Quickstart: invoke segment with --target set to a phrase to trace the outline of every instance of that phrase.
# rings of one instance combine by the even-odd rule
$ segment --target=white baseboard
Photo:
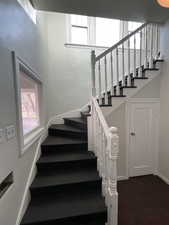
[[[128,177],[126,176],[118,176],[117,180],[120,181],[124,180],[128,180]]]
[[[169,180],[166,176],[162,175],[159,171],[157,174],[157,176],[158,176],[167,184],[169,185]]]

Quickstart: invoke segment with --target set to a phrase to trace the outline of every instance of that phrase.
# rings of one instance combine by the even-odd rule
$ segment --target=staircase
[[[64,118],[64,124],[54,125],[51,126],[48,131],[49,135],[41,146],[42,155],[37,163],[37,174],[30,188],[31,196],[31,201],[27,210],[21,223],[23,225],[77,225],[104,225],[107,219],[107,210],[101,192],[101,179],[97,171],[97,163],[95,155],[87,150],[87,115],[83,112],[81,118]]]
[[[91,106],[91,115],[89,118],[87,113],[82,113],[80,118],[64,118],[64,124],[51,125],[48,132],[49,135],[41,147],[42,156],[37,163],[37,175],[30,188],[31,194],[31,201],[22,221],[21,225],[106,225],[118,225],[118,203],[117,180],[117,162],[119,150],[119,142],[118,129],[115,127],[109,127],[102,112],[101,107],[110,108],[111,112],[117,107],[126,99],[132,96],[160,73],[160,63],[163,62],[160,55],[159,46],[159,27],[155,24],[144,24],[133,32],[125,37],[116,44],[98,56],[92,50],[91,59],[92,89]]]

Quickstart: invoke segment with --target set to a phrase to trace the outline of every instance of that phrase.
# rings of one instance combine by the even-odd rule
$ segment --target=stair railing
[[[108,218],[107,225],[117,225],[118,211],[118,203],[117,180],[117,160],[119,149],[119,138],[117,132],[117,128],[113,127],[109,127],[106,121],[99,105],[96,98],[92,97],[91,102],[91,117],[89,126],[91,130],[90,131],[90,135],[93,137],[90,137],[90,144],[94,152],[97,157],[97,165],[99,174],[102,178],[102,193],[105,198],[106,203],[108,210]]]
[[[148,68],[153,68],[154,64],[153,65],[154,59],[158,59],[159,55],[159,29],[157,24],[151,24],[145,23],[133,32],[128,35],[121,40],[117,43],[102,53],[100,55],[96,56],[94,51],[91,52],[91,61],[92,83],[92,96],[97,97],[101,106],[103,100],[105,105],[109,103],[110,97],[117,96],[121,96],[121,87],[128,87],[132,86],[132,79],[135,77],[139,77],[143,76],[143,69]]]

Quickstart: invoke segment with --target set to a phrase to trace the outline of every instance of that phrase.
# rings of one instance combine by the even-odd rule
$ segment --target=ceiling
[[[160,7],[156,1],[157,0],[30,0],[33,6],[38,10],[52,11],[56,12],[76,14],[92,16],[121,19],[124,20],[128,20],[154,22],[162,22],[166,21],[169,17],[169,9]]]

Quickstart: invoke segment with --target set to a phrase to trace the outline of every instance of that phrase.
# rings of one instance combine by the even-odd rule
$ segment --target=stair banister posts
[[[116,95],[120,95],[120,91],[119,82],[120,81],[119,78],[119,57],[118,46],[116,49],[116,77],[117,81],[116,86]]]
[[[91,52],[91,71],[92,85],[92,96],[95,97],[96,95],[96,81],[95,72],[96,58],[95,52],[93,49]]]
[[[105,73],[105,104],[108,104],[108,97],[107,90],[108,92],[107,88],[108,90],[108,85],[107,72],[107,58],[105,55],[104,59]]]
[[[149,64],[149,68],[153,68],[153,24],[151,24],[150,27],[150,51]]]
[[[130,73],[131,75],[130,70],[130,37],[127,42],[128,56],[128,77],[129,85],[131,85],[131,78]]]
[[[102,94],[101,91],[102,93],[101,80],[101,68],[100,61],[99,59],[98,66],[99,80],[99,104],[102,104]]]
[[[140,52],[139,65],[139,72],[138,76],[141,77],[142,77],[142,30],[140,30]]]
[[[122,85],[125,86],[125,69],[124,56],[124,43],[122,43]]]
[[[117,161],[119,149],[119,138],[117,133],[118,131],[116,127],[112,127],[110,128],[109,129],[110,132],[109,141],[110,146],[109,151],[109,173],[108,192],[109,197],[108,216],[108,225],[117,225],[118,223],[118,201],[117,182]]]
[[[156,46],[155,59],[158,59],[159,49],[159,28],[157,24],[156,27]]]
[[[113,93],[114,91],[114,86],[113,88],[114,84],[113,77],[113,56],[111,51],[110,56],[110,65],[111,69],[110,67],[111,71],[111,95],[115,94]]]
[[[147,43],[148,39],[147,41],[148,37],[147,35],[148,31],[148,26],[146,26],[145,29],[144,35],[145,49],[145,55],[144,64],[144,68],[147,68],[147,52],[148,50]]]
[[[133,52],[134,50],[133,55],[133,77],[136,77],[136,35],[134,35],[134,48]]]

